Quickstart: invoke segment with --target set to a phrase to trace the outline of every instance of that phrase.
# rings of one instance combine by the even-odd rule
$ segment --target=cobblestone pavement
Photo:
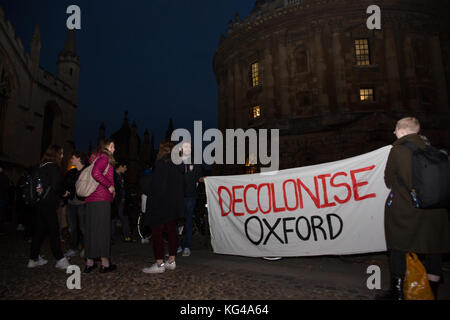
[[[154,262],[151,245],[147,244],[118,242],[112,246],[112,260],[119,268],[113,273],[101,274],[96,270],[90,274],[81,274],[81,290],[69,290],[66,285],[68,274],[54,267],[56,262],[51,255],[48,240],[43,244],[42,253],[49,261],[47,265],[34,269],[26,268],[30,244],[24,241],[20,232],[13,231],[0,238],[0,299],[17,300],[53,299],[64,300],[150,300],[324,300],[372,300],[377,292],[367,289],[366,282],[368,277],[367,270],[368,265],[379,265],[382,271],[382,286],[385,290],[388,285],[387,260],[385,254],[338,257],[287,258],[277,261],[213,254],[205,238],[195,237],[191,257],[177,256],[177,270],[155,275],[144,274],[141,270]],[[440,299],[450,299],[449,283],[441,291]],[[84,263],[80,257],[71,258],[71,263],[79,266],[83,271]]]

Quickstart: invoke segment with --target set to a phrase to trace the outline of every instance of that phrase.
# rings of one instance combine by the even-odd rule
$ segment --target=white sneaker
[[[183,256],[186,257],[190,256],[191,254],[191,252],[189,248],[185,248],[183,252]]]
[[[33,268],[37,267],[42,266],[48,263],[48,261],[44,259],[43,259],[40,255],[38,260],[32,260],[30,259],[28,263],[27,268]]]
[[[16,231],[24,231],[25,230],[23,225],[21,224],[20,223],[17,227]]]
[[[78,253],[76,250],[71,249],[69,250],[64,254],[66,258],[67,257],[74,257],[79,254]]]
[[[282,257],[264,257],[262,258],[268,261],[277,261],[282,259]]]
[[[85,255],[85,250],[83,249],[80,253],[80,258],[84,259]]]
[[[65,270],[66,269],[70,266],[70,264],[66,257],[65,257],[61,259],[56,263],[55,267],[61,269]]]
[[[174,261],[171,263],[170,264],[167,260],[165,263],[164,261],[164,267],[166,270],[170,270],[172,271],[176,269],[176,262]]]
[[[178,254],[179,254],[183,252],[183,248],[180,246],[179,248],[178,246],[177,253]]]
[[[42,266],[48,263],[48,261],[42,257],[40,255],[39,258],[38,262],[40,266]]]
[[[145,238],[143,239],[141,239],[141,244],[149,244],[150,242],[150,240]]]
[[[159,265],[156,263],[151,266],[152,267],[146,268],[145,267],[142,271],[145,273],[150,274],[162,273],[164,272],[166,268],[165,269],[165,264],[163,263]]]

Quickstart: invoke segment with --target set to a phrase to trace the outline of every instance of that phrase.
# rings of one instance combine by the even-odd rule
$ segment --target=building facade
[[[366,24],[369,15],[365,12],[374,1],[328,0],[257,0],[253,10],[247,18],[241,19],[238,14],[230,22],[226,35],[222,35],[213,63],[218,85],[219,109],[219,128],[255,128],[280,129],[280,169],[309,165],[338,160],[371,151],[392,143],[395,139],[393,132],[397,120],[405,116],[415,116],[421,121],[423,132],[436,147],[450,149],[450,110],[449,105],[450,79],[449,2],[444,0],[429,2],[418,0],[381,0],[376,2],[381,9],[382,30],[369,30]],[[217,173],[238,174],[246,170],[241,166],[220,166]],[[251,172],[258,171],[252,166]]]
[[[80,59],[76,50],[75,31],[69,32],[64,46],[58,57],[56,77],[40,67],[41,36],[39,25],[36,25],[30,47],[30,52],[25,52],[23,44],[19,38],[15,36],[15,31],[10,22],[5,20],[3,9],[0,6],[0,161],[5,163],[12,179],[16,180],[24,168],[37,164],[46,148],[52,144],[62,145],[66,156],[63,164],[67,165],[67,161],[74,147],[74,135],[77,105]]]

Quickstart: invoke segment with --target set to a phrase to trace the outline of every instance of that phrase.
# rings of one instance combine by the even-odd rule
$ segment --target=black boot
[[[429,281],[430,286],[434,296],[435,301],[436,300],[438,300],[438,290],[440,283],[441,282]]]
[[[395,278],[395,277],[391,279],[391,285],[390,290],[382,294],[376,296],[376,300],[404,300],[403,293],[403,279],[401,278]]]

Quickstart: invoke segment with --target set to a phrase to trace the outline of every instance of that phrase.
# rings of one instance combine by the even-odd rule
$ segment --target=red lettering
[[[283,207],[281,208],[276,207],[276,201],[275,192],[275,188],[274,183],[271,183],[271,188],[272,200],[274,211],[274,212],[279,213],[277,212],[282,212],[286,211],[286,208]]]
[[[350,201],[352,194],[352,190],[349,184],[345,183],[341,183],[337,184],[334,183],[335,178],[339,176],[343,176],[347,177],[347,174],[344,172],[339,172],[334,175],[333,176],[330,181],[330,185],[335,188],[344,187],[348,189],[347,197],[343,200],[336,196],[334,196],[334,200],[340,204],[343,204],[348,202],[349,201]]]
[[[317,177],[322,180],[322,184],[324,195],[324,203],[321,207],[321,208],[325,208],[332,207],[336,206],[336,202],[335,204],[334,202],[330,203],[328,201],[327,189],[326,184],[326,178],[331,177],[331,174],[327,174],[325,175],[321,175]]]
[[[270,184],[266,183],[258,186],[258,194],[257,192],[259,210],[264,214],[267,214],[271,212],[271,207],[270,190]],[[263,187],[267,187],[268,193],[267,197],[269,205],[269,209],[266,211],[263,210],[261,206],[260,199],[261,199],[260,194],[260,192]]]
[[[297,192],[296,184],[295,180],[285,180],[283,184],[283,193],[285,204],[286,207],[288,211],[296,211],[299,205],[299,200]],[[296,203],[295,207],[292,208],[288,206],[287,196],[286,191],[286,184],[289,182],[293,183],[294,187],[294,191],[296,202]]]
[[[224,186],[221,186],[218,188],[219,204],[221,208],[221,212],[223,217],[227,216],[231,211],[231,204],[233,200],[232,197],[232,195],[229,189]],[[225,213],[223,207],[223,200],[221,195],[221,191],[226,191],[228,194],[230,198],[230,202],[231,202],[229,206],[230,210],[229,211]]]
[[[259,188],[256,185],[252,184],[248,185],[247,185],[244,191],[244,203],[246,211],[250,214],[255,214],[258,210],[257,208],[253,210],[250,209],[247,204],[247,195],[246,197],[247,191],[251,188],[252,188],[256,190]]]
[[[243,200],[242,198],[237,198],[236,195],[236,190],[240,189],[244,189],[244,186],[234,186],[232,187],[233,197],[234,202],[233,200],[232,210],[234,215],[237,216],[243,216],[244,214],[244,212],[236,212],[235,206],[236,208],[236,203],[240,203],[244,201]]]
[[[369,194],[365,196],[360,197],[358,190],[358,188],[362,187],[363,186],[368,185],[368,182],[366,181],[357,182],[355,174],[363,172],[373,170],[375,167],[375,165],[372,166],[355,170],[353,170],[350,172],[353,185],[353,190],[355,201],[361,201],[370,198],[375,198],[376,194],[375,193]]]
[[[304,188],[309,195],[310,197],[313,201],[316,207],[316,208],[320,209],[320,199],[319,194],[317,177],[314,177],[315,189],[315,197],[312,193],[308,187],[307,188],[300,179],[297,179],[298,188],[300,200],[300,208],[302,209],[304,208],[303,204],[302,187]]]

